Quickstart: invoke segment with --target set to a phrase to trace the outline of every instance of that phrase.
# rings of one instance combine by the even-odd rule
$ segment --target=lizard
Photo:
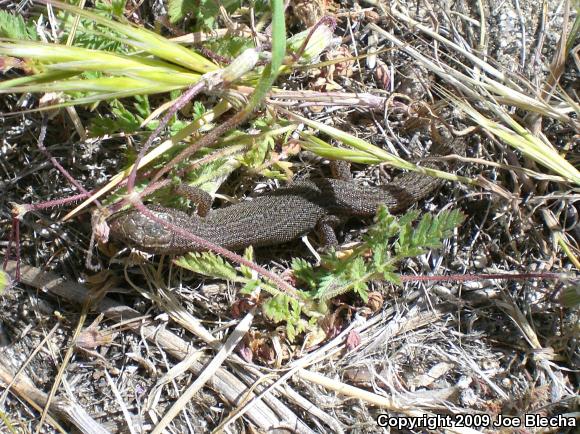
[[[317,231],[321,236],[324,245],[337,244],[334,228],[340,223],[352,216],[374,216],[380,204],[386,205],[391,213],[399,213],[426,197],[441,185],[443,180],[414,172],[398,175],[390,184],[378,187],[360,185],[348,179],[314,178],[297,181],[287,186],[249,200],[225,207],[208,211],[212,196],[196,188],[199,215],[191,215],[179,210],[156,205],[148,207],[156,216],[211,242],[231,250],[240,250],[251,245],[256,247],[280,244],[296,239],[312,231]],[[193,251],[200,251],[204,249],[191,240],[174,233],[168,228],[133,209],[113,216],[109,223],[111,237],[143,251],[159,254],[182,254]]]
[[[402,173],[387,185],[376,187],[358,185],[342,172],[338,179],[324,178],[313,178],[300,181],[253,199],[210,211],[211,195],[200,190],[186,192],[198,205],[198,215],[191,215],[179,210],[156,205],[149,208],[156,216],[211,242],[231,250],[240,250],[251,245],[257,247],[281,244],[298,238],[312,231],[318,231],[324,245],[337,244],[334,228],[352,216],[374,216],[380,204],[386,205],[391,213],[398,213],[425,198],[443,184],[444,180],[413,172]],[[181,254],[204,249],[194,242],[179,235],[136,210],[131,210],[113,216],[110,222],[110,237],[146,252],[161,254]],[[420,70],[410,68],[406,73],[406,77],[398,87],[398,92],[411,95],[418,101],[426,94]],[[461,138],[453,138],[448,131],[443,130],[445,139],[433,140],[432,155],[446,155],[453,152],[460,154],[465,152],[465,141]],[[444,168],[449,167],[444,163],[427,163],[425,167]]]

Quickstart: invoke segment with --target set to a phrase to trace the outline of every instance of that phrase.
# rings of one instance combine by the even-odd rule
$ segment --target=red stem
[[[49,152],[44,145],[44,140],[46,136],[47,127],[48,123],[48,118],[45,114],[42,119],[41,129],[37,145],[41,152],[50,160],[53,165],[70,183],[76,187],[79,191],[88,195],[88,193],[81,184],[76,181],[68,172]]]
[[[182,95],[176,101],[168,110],[153,133],[149,137],[141,149],[131,171],[127,181],[127,189],[129,195],[133,192],[138,166],[155,139],[165,127],[174,115],[182,108],[196,95],[202,90],[205,85],[205,81],[201,80],[193,85]]]
[[[94,192],[84,192],[76,195],[64,198],[51,200],[37,204],[29,204],[19,205],[27,212],[32,211],[36,211],[59,206],[63,205],[83,199],[90,196]]]

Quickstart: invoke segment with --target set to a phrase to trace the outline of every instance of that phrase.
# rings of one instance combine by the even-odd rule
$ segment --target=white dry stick
[[[164,416],[152,432],[152,434],[160,434],[205,384],[214,374],[217,369],[221,367],[226,358],[231,354],[238,344],[248,331],[253,320],[256,308],[254,307],[237,326],[220,350],[199,376],[178,399]]]
[[[128,429],[131,434],[137,434],[134,428],[132,419],[128,409],[124,402],[122,397],[117,387],[110,376],[106,369],[104,373],[107,381],[107,382],[111,388],[114,395],[119,405],[126,420]]]
[[[303,369],[299,369],[295,375],[303,380],[320,385],[335,392],[359,399],[377,406],[394,412],[401,413],[414,418],[425,418],[436,417],[435,414],[402,406],[391,398],[373,393],[332,379],[321,374]],[[468,428],[452,427],[446,427],[446,431],[458,434],[482,434],[481,431]]]
[[[510,299],[509,301],[498,300],[495,302],[498,307],[506,312],[509,317],[518,328],[532,349],[533,359],[542,369],[550,379],[550,388],[554,401],[558,401],[564,398],[573,397],[577,395],[554,371],[554,369],[559,370],[560,368],[549,360],[553,354],[553,349],[549,347],[543,347],[533,327],[529,322],[526,317],[514,301]]]

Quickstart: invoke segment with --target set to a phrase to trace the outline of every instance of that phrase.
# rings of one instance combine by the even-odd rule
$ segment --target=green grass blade
[[[181,88],[182,86],[172,84],[153,82],[155,81],[123,77],[104,77],[100,78],[77,80],[65,80],[55,81],[51,83],[43,83],[18,86],[13,86],[4,91],[0,86],[0,93],[53,92],[99,92],[103,93],[118,92],[128,92],[131,94],[148,93],[146,94],[165,92]]]
[[[518,150],[527,157],[558,174],[566,179],[570,182],[580,185],[580,171],[558,153],[550,144],[545,142],[539,137],[534,136],[532,133],[518,123],[498,105],[491,102],[486,106],[497,115],[506,125],[503,125],[488,118],[464,101],[455,100],[455,103],[479,125],[509,145]]]
[[[338,148],[308,133],[300,132],[300,136],[305,140],[300,143],[302,148],[310,151],[324,158],[349,161],[354,163],[367,164],[378,164],[382,162],[382,160],[370,154],[363,151],[343,148]]]
[[[246,111],[251,112],[262,100],[269,91],[276,79],[283,63],[286,50],[286,32],[283,0],[272,0],[271,4],[272,10],[272,59],[270,64],[265,68],[247,107]]]
[[[28,76],[20,77],[4,81],[0,81],[0,93],[15,92],[19,92],[12,89],[14,89],[23,86],[28,86],[28,85],[45,83],[59,80],[63,80],[80,74],[77,72],[48,71]]]
[[[409,162],[348,133],[316,121],[305,118],[284,109],[279,109],[280,111],[297,120],[311,127],[320,131],[341,142],[367,154],[379,160],[379,161],[401,169],[413,171],[427,175],[449,180],[462,182],[468,184],[476,184],[475,180],[460,176],[447,172],[422,166],[418,166]]]
[[[126,37],[125,43],[133,47],[138,50],[142,50],[161,58],[172,62],[194,71],[201,73],[210,72],[219,69],[216,65],[207,59],[191,50],[167,39],[155,33],[145,29],[131,25],[116,22],[83,9],[67,4],[52,0],[36,0],[40,3],[45,4],[50,4],[60,9],[65,10],[96,22],[113,30]]]

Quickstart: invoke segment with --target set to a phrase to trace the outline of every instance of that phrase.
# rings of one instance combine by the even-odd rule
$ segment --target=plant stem
[[[529,273],[516,273],[512,274],[506,273],[474,274],[455,274],[449,275],[413,276],[405,275],[400,277],[402,282],[423,282],[427,281],[432,282],[460,282],[479,281],[492,279],[501,280],[520,280],[543,279],[550,279],[550,280],[566,278],[568,276],[562,273],[540,272],[533,272]]]
[[[153,133],[149,137],[141,149],[130,173],[127,183],[127,188],[128,194],[132,193],[134,188],[137,171],[140,162],[143,158],[155,139],[166,126],[174,115],[182,108],[196,95],[204,88],[206,84],[204,80],[201,80],[193,85],[182,95],[176,101],[168,110]]]

